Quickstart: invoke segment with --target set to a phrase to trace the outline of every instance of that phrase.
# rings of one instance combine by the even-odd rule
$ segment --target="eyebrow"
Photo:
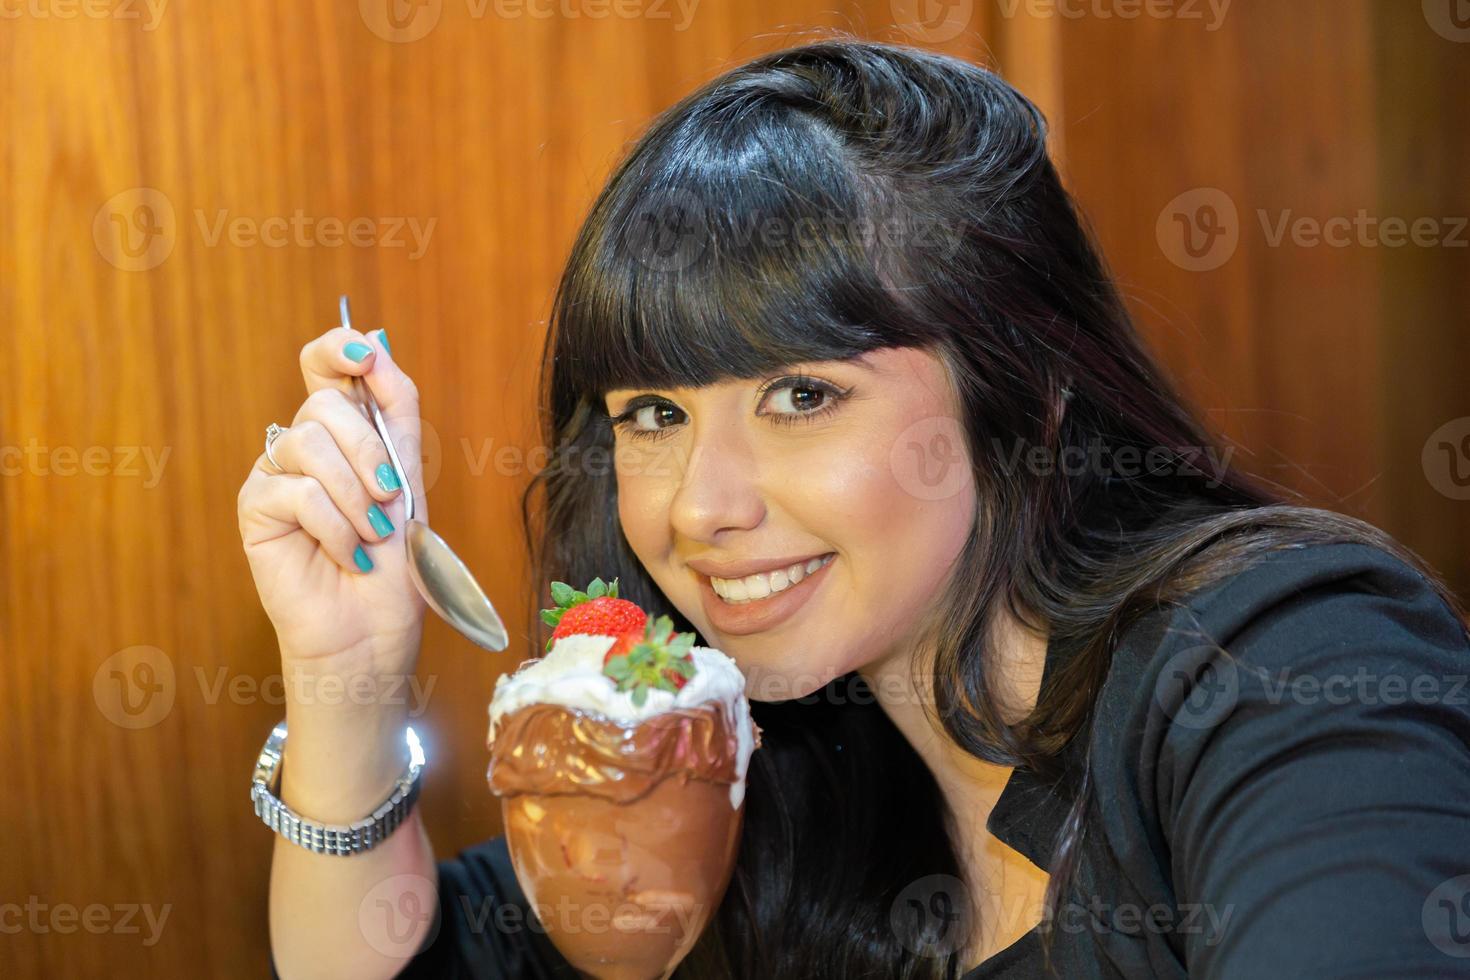
[[[871,360],[872,350],[846,358],[832,359],[817,361],[799,361],[784,365],[783,369],[787,368],[798,370],[811,366],[822,364],[843,364],[852,363],[870,373],[879,373],[879,369]],[[653,386],[645,386],[636,385],[628,387],[612,388],[601,393],[600,397],[605,403],[615,391],[625,391],[636,392],[658,390]]]

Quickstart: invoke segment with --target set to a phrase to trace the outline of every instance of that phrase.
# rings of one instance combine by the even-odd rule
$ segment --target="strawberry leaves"
[[[693,632],[674,633],[670,616],[662,615],[646,624],[643,638],[626,653],[609,658],[604,667],[604,674],[614,681],[616,690],[631,693],[632,704],[642,708],[651,690],[677,691],[694,676],[695,666],[690,652],[694,639]]]

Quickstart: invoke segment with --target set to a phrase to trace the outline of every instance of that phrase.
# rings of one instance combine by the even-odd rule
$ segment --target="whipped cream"
[[[489,708],[489,744],[493,745],[501,717],[533,704],[551,704],[596,715],[631,726],[664,712],[682,708],[693,708],[713,702],[721,704],[737,737],[736,782],[730,787],[731,808],[738,808],[743,800],[749,760],[754,748],[753,726],[744,692],[745,680],[734,660],[717,649],[693,645],[689,652],[695,664],[695,674],[676,692],[657,689],[649,690],[643,706],[633,704],[631,692],[619,692],[614,681],[603,673],[603,660],[616,637],[575,634],[557,639],[545,656],[523,662],[515,672],[499,677]]]

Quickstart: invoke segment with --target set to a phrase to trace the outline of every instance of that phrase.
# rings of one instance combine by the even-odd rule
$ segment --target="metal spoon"
[[[353,384],[359,398],[368,409],[375,427],[385,446],[402,491],[404,502],[404,537],[410,578],[431,609],[458,631],[480,647],[494,651],[506,649],[509,638],[500,617],[468,568],[443,539],[423,521],[415,518],[415,500],[410,482],[375,398],[362,378],[353,375]],[[351,328],[349,300],[344,293],[339,302],[342,327]]]

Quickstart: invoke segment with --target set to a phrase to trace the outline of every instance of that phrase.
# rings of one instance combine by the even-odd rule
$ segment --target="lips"
[[[706,617],[714,628],[722,634],[733,636],[746,635],[773,628],[796,614],[819,589],[838,560],[834,555],[832,560],[803,578],[801,582],[764,598],[734,604],[728,603],[714,592],[709,576],[705,574],[698,575],[702,604]]]
[[[738,579],[754,574],[766,573],[791,567],[799,563],[804,564],[813,558],[823,557],[831,552],[821,552],[774,559],[761,559],[721,562],[703,559],[698,559],[687,562],[688,566],[703,576],[725,579]]]

